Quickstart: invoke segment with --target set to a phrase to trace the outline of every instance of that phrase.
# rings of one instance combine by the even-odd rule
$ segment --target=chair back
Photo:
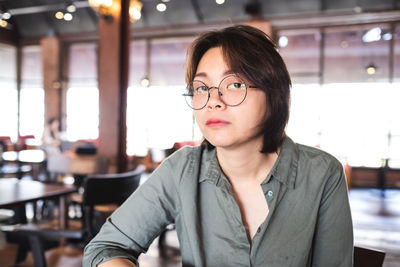
[[[11,138],[8,136],[0,136],[0,150],[3,151],[3,152],[8,150],[9,146],[13,145],[12,144]],[[0,159],[1,161],[1,157]]]
[[[141,176],[144,170],[144,166],[140,166],[136,169],[125,173],[107,174],[90,175],[86,178],[83,186],[84,190],[83,195],[83,209],[85,221],[84,223],[88,235],[87,238],[91,239],[97,232],[99,230],[97,226],[99,222],[96,219],[94,215],[94,206],[99,205],[105,205],[112,204],[121,205],[139,186]]]
[[[112,174],[104,174],[90,175],[86,178],[84,183],[83,204],[85,206],[89,206],[111,204],[115,204],[120,205],[136,190],[139,185],[141,176],[144,170],[141,166],[139,168],[129,172]]]
[[[385,256],[385,252],[377,250],[360,247],[354,247],[354,267],[382,267]]]
[[[18,137],[17,147],[16,151],[17,149],[18,151],[27,149],[28,147],[26,141],[27,143],[27,139],[35,139],[35,136],[33,135],[23,135]]]

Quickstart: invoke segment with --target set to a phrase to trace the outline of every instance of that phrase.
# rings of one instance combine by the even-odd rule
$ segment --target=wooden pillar
[[[40,40],[40,43],[42,51],[43,82],[43,86],[45,94],[45,124],[50,118],[55,117],[60,119],[60,102],[61,104],[60,91],[61,86],[60,79],[60,43],[59,38],[55,37],[45,37]]]
[[[98,63],[99,109],[99,155],[106,156],[110,161],[111,165],[110,172],[118,171],[121,172],[126,170],[126,163],[127,159],[126,150],[126,105],[128,80],[129,40],[129,0],[113,0],[112,16],[112,20],[100,17],[99,26],[99,59]]]
[[[69,78],[68,80],[69,75],[70,53],[70,49],[71,43],[62,42],[60,48],[60,75],[61,79],[60,98],[60,128],[61,132],[66,132],[67,127],[66,123],[67,117],[66,111],[67,107],[67,92],[69,85]]]
[[[255,18],[245,23],[246,24],[253,27],[257,28],[265,33],[269,36],[271,37],[272,36],[272,32],[271,25],[270,21],[266,20],[263,20]]]

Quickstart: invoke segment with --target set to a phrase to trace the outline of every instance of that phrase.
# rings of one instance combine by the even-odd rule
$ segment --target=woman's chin
[[[225,148],[223,147],[228,147],[232,144],[226,140],[213,140],[207,139],[209,143],[213,145],[214,147]]]

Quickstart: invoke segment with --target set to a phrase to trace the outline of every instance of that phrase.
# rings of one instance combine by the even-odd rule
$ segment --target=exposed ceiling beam
[[[312,27],[316,28],[321,27],[344,26],[363,24],[393,22],[400,22],[400,12],[396,11],[387,11],[383,12],[375,12],[355,14],[354,13],[344,14],[316,14],[312,16],[306,15],[302,16],[282,17],[268,17],[264,19],[269,20],[274,30],[306,28]],[[244,23],[247,21],[237,21],[235,22],[203,23],[204,24],[177,25],[161,27],[136,28],[132,29],[131,34],[132,38],[136,39],[169,37],[184,36],[193,36],[201,33],[207,31],[219,29],[225,27],[231,26],[235,23]]]
[[[54,23],[52,19],[48,13],[48,11],[46,12],[42,12],[41,15],[44,19],[48,25],[50,29],[50,32],[47,33],[50,35],[58,35],[59,31],[55,24]],[[37,3],[42,4],[40,0],[36,0],[35,2],[39,2]],[[51,11],[53,10],[48,10]]]
[[[196,16],[199,23],[202,23],[204,20],[203,14],[201,13],[198,1],[196,0],[191,0],[191,3]]]
[[[143,25],[143,26],[147,27],[149,25],[148,18],[148,14],[146,9],[144,5],[141,11],[141,18]]]
[[[272,27],[279,29],[286,29],[284,28],[293,29],[299,28],[318,27],[340,26],[351,25],[376,23],[395,22],[400,21],[400,12],[396,10],[391,11],[375,12],[356,13],[352,12],[348,12],[348,14],[341,13],[325,12],[322,14],[314,14],[305,16],[281,17],[273,17],[265,18],[271,21]]]
[[[41,13],[58,10],[61,9],[65,9],[68,2],[67,0],[65,1],[67,2],[63,3],[44,5],[39,5],[27,7],[11,9],[7,11],[13,16],[23,15],[28,14]],[[89,7],[89,5],[87,1],[73,1],[72,3],[78,8],[82,8]]]
[[[96,28],[98,24],[98,16],[95,11],[91,8],[85,8],[84,10],[88,13],[90,20],[93,24],[94,27]]]

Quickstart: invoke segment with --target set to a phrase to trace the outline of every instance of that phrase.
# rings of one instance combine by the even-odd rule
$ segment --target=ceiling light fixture
[[[141,80],[141,86],[145,87],[149,87],[150,83],[150,81],[148,77],[147,76],[145,77]]]
[[[215,0],[215,2],[219,5],[221,5],[225,3],[225,0]]]
[[[55,17],[60,20],[64,18],[64,13],[61,11],[59,11],[55,13]]]
[[[111,10],[113,2],[112,0],[88,0],[89,6],[94,10],[102,17],[108,22],[111,22],[113,19],[111,12]]]
[[[376,27],[367,31],[362,37],[363,42],[370,42],[379,41],[381,38],[381,32],[382,32],[381,28],[377,27]]]
[[[366,70],[366,71],[368,75],[372,75],[376,74],[377,68],[377,67],[372,63],[368,65],[365,70]]]
[[[359,13],[363,12],[363,11],[362,7],[358,6],[355,6],[353,9],[353,10],[355,13]]]
[[[112,13],[112,9],[113,1],[111,0],[88,0],[89,4],[89,6],[108,22],[110,22],[113,20]],[[141,18],[141,12],[143,5],[139,0],[130,0],[129,11],[130,22],[135,22]]]
[[[349,45],[350,44],[346,41],[341,41],[340,46],[343,48],[347,48]]]
[[[132,23],[135,22],[141,18],[141,12],[143,5],[139,0],[130,0],[129,13],[130,20]]]
[[[73,13],[76,12],[76,8],[77,9],[75,5],[72,3],[70,4],[68,4],[66,8],[66,9],[69,13]]]
[[[284,35],[280,37],[278,43],[279,47],[285,47],[287,46],[289,41],[287,36],[284,36]]]
[[[166,11],[167,7],[165,3],[158,3],[156,7],[156,8],[159,12],[163,12]]]
[[[382,39],[386,41],[393,39],[392,38],[392,34],[390,33],[386,33],[382,35]]]
[[[6,28],[8,24],[8,22],[2,19],[0,19],[0,27]]]
[[[11,14],[9,12],[5,12],[1,14],[0,12],[0,19],[5,20],[7,20],[11,18]]]
[[[73,15],[70,13],[65,13],[64,16],[64,20],[67,21],[71,21],[73,19]]]

